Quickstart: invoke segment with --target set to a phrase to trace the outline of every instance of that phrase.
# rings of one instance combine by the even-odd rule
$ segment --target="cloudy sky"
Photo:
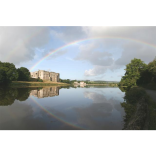
[[[0,61],[5,62],[10,62],[15,64],[17,68],[22,67],[27,67],[29,70],[34,71],[41,69],[60,73],[60,78],[65,79],[79,79],[102,80],[110,80],[119,81],[124,74],[125,65],[129,63],[131,59],[138,58],[142,60],[146,63],[148,63],[154,59],[156,55],[156,27],[106,27],[108,26],[100,27],[91,26],[87,27],[75,27],[77,26],[69,27],[56,27],[0,27]]]

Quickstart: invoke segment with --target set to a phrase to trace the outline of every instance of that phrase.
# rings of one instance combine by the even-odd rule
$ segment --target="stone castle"
[[[39,71],[33,72],[30,73],[31,77],[31,78],[35,78],[38,79],[38,78],[46,81],[59,82],[59,80],[60,74],[58,73],[41,70],[37,70]]]

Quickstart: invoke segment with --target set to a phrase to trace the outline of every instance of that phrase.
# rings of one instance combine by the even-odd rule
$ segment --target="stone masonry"
[[[32,72],[30,73],[32,78],[34,78],[38,79],[38,78],[46,81],[59,82],[59,80],[60,74],[58,73],[45,71],[43,70],[38,70],[40,71]]]

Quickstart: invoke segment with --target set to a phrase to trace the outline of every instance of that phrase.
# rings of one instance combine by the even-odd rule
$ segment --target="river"
[[[95,86],[91,86],[86,88],[77,87],[79,88],[69,87],[57,87],[53,87],[33,88],[0,88],[0,129],[3,130],[119,130],[123,129],[124,125],[124,120],[123,118],[125,114],[124,110],[121,106],[121,104],[124,100],[123,98],[125,94],[117,87]]]

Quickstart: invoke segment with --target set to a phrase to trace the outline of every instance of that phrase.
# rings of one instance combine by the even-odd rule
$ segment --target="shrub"
[[[43,82],[43,80],[42,79],[38,79],[38,82]]]

